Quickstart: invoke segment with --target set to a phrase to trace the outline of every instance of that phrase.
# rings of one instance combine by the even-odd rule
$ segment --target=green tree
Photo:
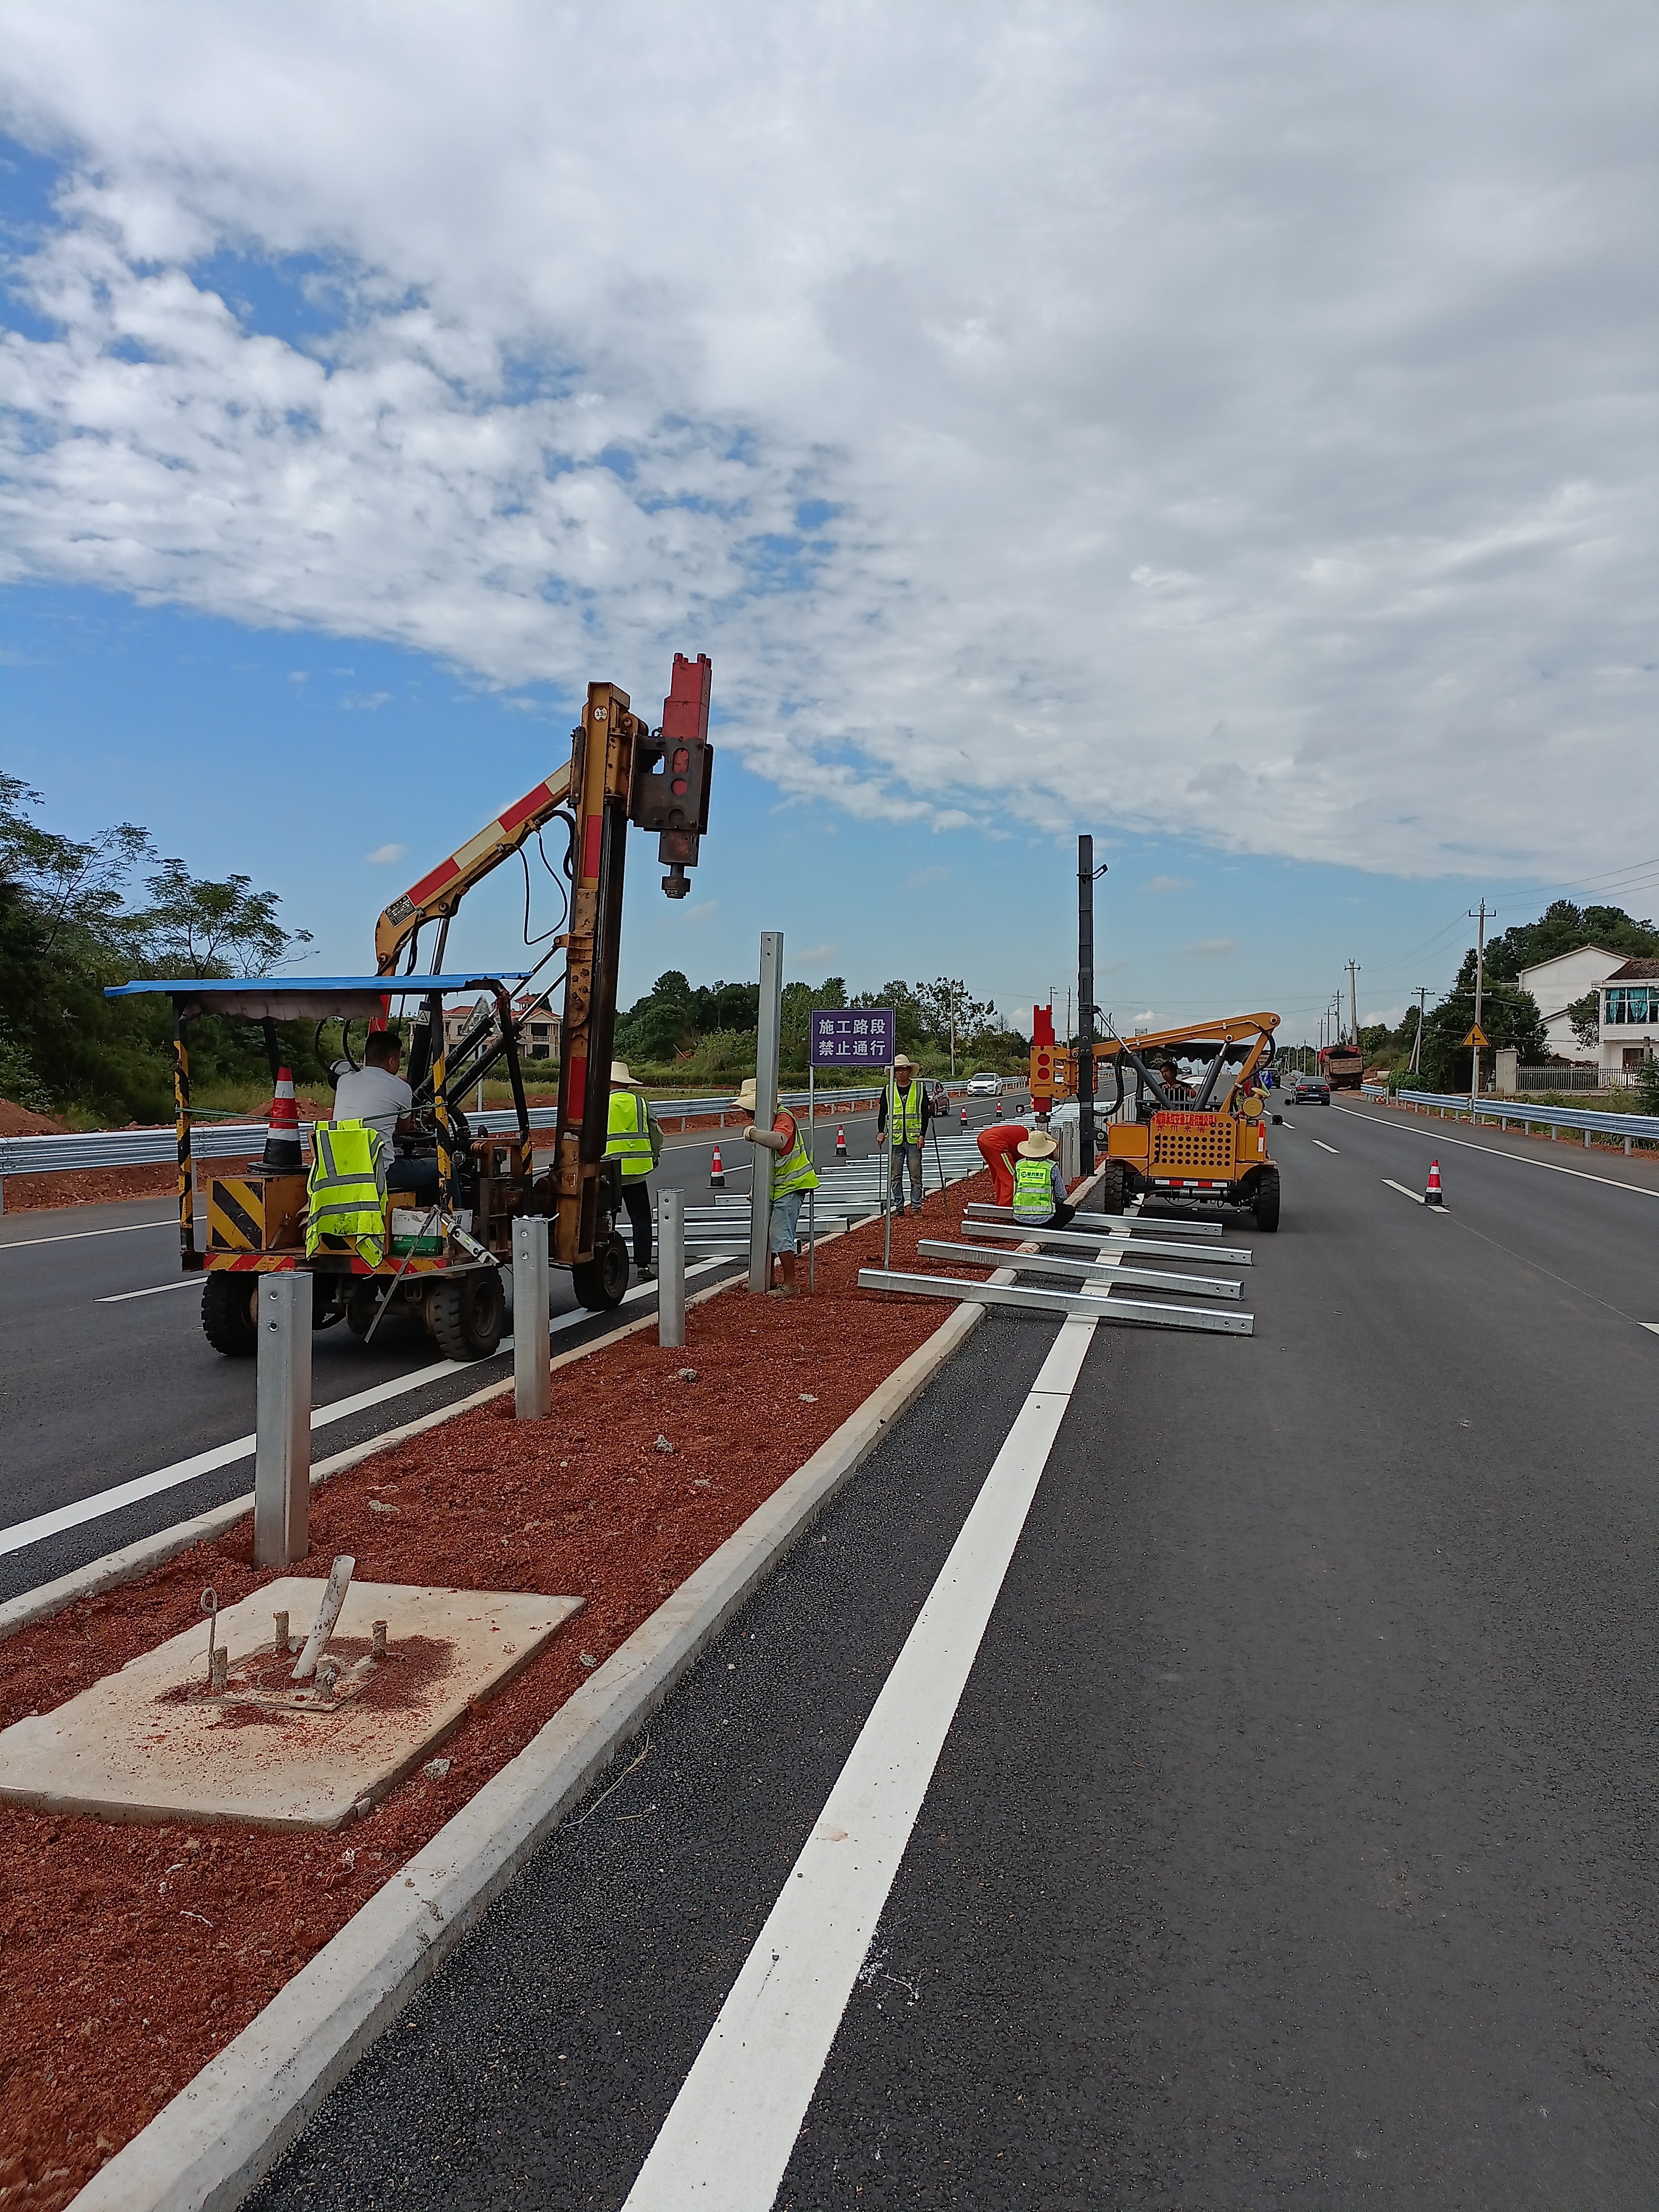
[[[1566,1010],[1577,1041],[1585,1050],[1593,1050],[1600,1045],[1601,994],[1599,988],[1594,988],[1572,1003]]]

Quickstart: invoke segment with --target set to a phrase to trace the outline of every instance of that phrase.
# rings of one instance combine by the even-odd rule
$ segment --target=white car
[[[1003,1080],[1000,1075],[990,1072],[979,1072],[971,1076],[966,1087],[969,1097],[1000,1097],[1003,1091]]]

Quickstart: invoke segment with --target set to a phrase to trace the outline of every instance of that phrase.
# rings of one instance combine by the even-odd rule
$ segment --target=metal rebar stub
[[[208,1655],[210,1687],[213,1686],[216,1666],[216,1618],[219,1608],[219,1601],[216,1590],[210,1587],[203,1591],[200,1601],[200,1609],[209,1619],[209,1635]]]
[[[273,1652],[278,1654],[285,1653],[289,1649],[289,1616],[288,1611],[277,1611],[274,1615]]]
[[[222,1644],[216,1647],[211,1654],[210,1666],[210,1692],[215,1695],[222,1694],[228,1687],[228,1649]]]
[[[387,1653],[388,1623],[384,1620],[378,1620],[371,1623],[372,1656],[378,1659],[386,1657]]]
[[[296,1682],[309,1680],[314,1675],[319,1658],[337,1621],[355,1568],[355,1556],[343,1555],[336,1558],[326,1583],[316,1620],[290,1678]]]

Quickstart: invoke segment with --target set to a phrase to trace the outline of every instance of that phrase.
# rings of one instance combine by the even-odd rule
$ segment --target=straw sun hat
[[[1059,1142],[1051,1133],[1036,1129],[1017,1146],[1018,1157],[1034,1160],[1052,1158],[1059,1152]]]
[[[638,1091],[645,1089],[645,1085],[633,1078],[626,1062],[614,1060],[611,1066],[610,1081],[612,1086],[619,1086]]]

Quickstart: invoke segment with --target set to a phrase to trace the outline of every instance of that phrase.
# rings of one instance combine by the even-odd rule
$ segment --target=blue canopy
[[[523,981],[525,971],[509,973],[353,976],[142,980],[105,989],[109,997],[150,993],[168,994],[177,1002],[198,1001],[198,1010],[262,1019],[319,1018],[333,1015],[372,1018],[382,1013],[381,1001],[389,995],[405,997],[472,992]]]

